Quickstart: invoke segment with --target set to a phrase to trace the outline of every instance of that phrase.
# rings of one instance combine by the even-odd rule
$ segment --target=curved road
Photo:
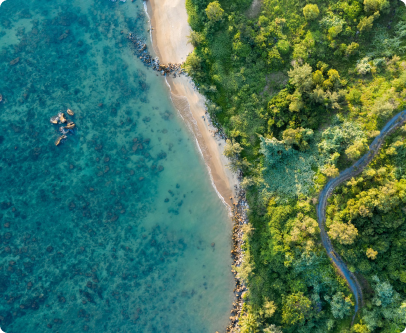
[[[354,295],[356,303],[353,321],[359,308],[359,303],[363,304],[363,298],[361,286],[353,273],[349,271],[346,265],[339,255],[335,252],[330,239],[326,233],[324,223],[325,225],[327,201],[333,192],[335,188],[351,178],[356,176],[362,172],[378,152],[382,145],[386,136],[392,133],[404,123],[406,122],[406,109],[396,115],[384,126],[379,135],[373,141],[369,147],[369,151],[363,156],[352,166],[341,172],[338,177],[330,180],[323,189],[319,197],[319,202],[317,209],[318,224],[321,232],[321,238],[328,255],[344,276],[350,288]]]

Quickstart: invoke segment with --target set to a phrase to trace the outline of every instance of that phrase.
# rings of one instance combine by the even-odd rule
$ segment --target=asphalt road
[[[357,279],[334,249],[330,239],[325,231],[325,227],[327,200],[336,188],[344,182],[361,173],[379,151],[387,135],[392,133],[404,123],[406,122],[406,109],[396,115],[384,126],[379,135],[374,140],[369,147],[369,151],[364,155],[352,166],[343,171],[335,178],[330,180],[323,189],[320,194],[317,209],[318,224],[321,232],[321,238],[328,255],[341,272],[347,281],[350,288],[354,295],[356,303],[355,308],[354,318],[359,309],[363,304],[363,297],[361,287]]]

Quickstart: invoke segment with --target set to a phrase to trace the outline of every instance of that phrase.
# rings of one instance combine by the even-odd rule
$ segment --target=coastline
[[[244,302],[244,296],[248,290],[243,280],[239,277],[237,270],[242,264],[244,260],[244,251],[242,247],[244,240],[244,226],[248,224],[247,212],[248,208],[244,190],[240,188],[239,181],[240,177],[227,168],[229,161],[224,155],[225,139],[216,133],[217,129],[212,126],[209,115],[206,111],[205,102],[205,97],[198,92],[190,78],[184,74],[175,78],[168,75],[165,79],[170,91],[173,104],[194,135],[196,143],[208,169],[212,184],[219,197],[229,209],[233,225],[232,234],[232,246],[231,255],[233,263],[231,270],[235,279],[234,298],[228,324],[226,328],[227,333],[240,332],[239,324]],[[193,51],[193,46],[188,43],[187,37],[191,31],[188,22],[185,0],[158,0],[146,0],[143,5],[150,22],[150,35],[152,47],[155,54],[159,59],[159,64],[179,64],[184,62],[188,54]]]
[[[211,180],[218,195],[229,208],[230,198],[235,198],[235,186],[238,186],[238,177],[228,169],[229,160],[223,155],[225,140],[214,134],[216,129],[209,122],[205,108],[205,97],[196,90],[190,78],[185,76],[174,78],[167,76],[166,81],[170,90],[172,102],[195,136],[197,145],[208,168]],[[189,53],[193,51],[193,46],[188,43],[188,36],[191,31],[186,10],[185,0],[150,0],[145,2],[152,29],[151,33],[152,45],[155,53],[163,64],[173,63],[183,63]]]

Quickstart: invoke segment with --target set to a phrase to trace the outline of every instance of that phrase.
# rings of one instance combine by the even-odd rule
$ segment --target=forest
[[[406,328],[406,125],[387,138],[379,153],[361,174],[337,188],[328,202],[326,228],[335,248],[361,283],[364,296],[364,305],[351,325],[354,308],[354,297],[346,283],[329,259],[321,242],[316,212],[319,193],[326,183],[368,151],[369,145],[391,117],[406,107],[406,8],[399,0],[343,0],[339,1],[269,0],[186,0],[189,21],[192,31],[189,38],[194,49],[183,66],[207,99],[208,111],[215,123],[228,137],[225,153],[230,159],[230,169],[243,171],[243,184],[249,204],[250,232],[244,246],[244,265],[235,268],[248,287],[240,320],[241,332],[291,333],[324,332],[348,333],[401,332]]]

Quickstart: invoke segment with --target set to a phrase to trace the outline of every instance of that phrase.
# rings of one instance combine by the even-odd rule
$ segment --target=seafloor
[[[0,6],[0,93],[3,99],[0,105],[0,326],[6,333],[81,332],[212,332],[226,328],[232,300],[233,279],[230,271],[231,229],[226,209],[216,195],[203,162],[197,151],[192,137],[171,105],[163,80],[145,66],[133,55],[126,38],[128,31],[146,35],[146,24],[141,1],[113,2],[106,0],[8,0]],[[76,124],[76,129],[60,147],[53,144],[59,135],[59,126],[50,123],[49,118],[68,108],[75,112],[75,116],[66,116]]]

